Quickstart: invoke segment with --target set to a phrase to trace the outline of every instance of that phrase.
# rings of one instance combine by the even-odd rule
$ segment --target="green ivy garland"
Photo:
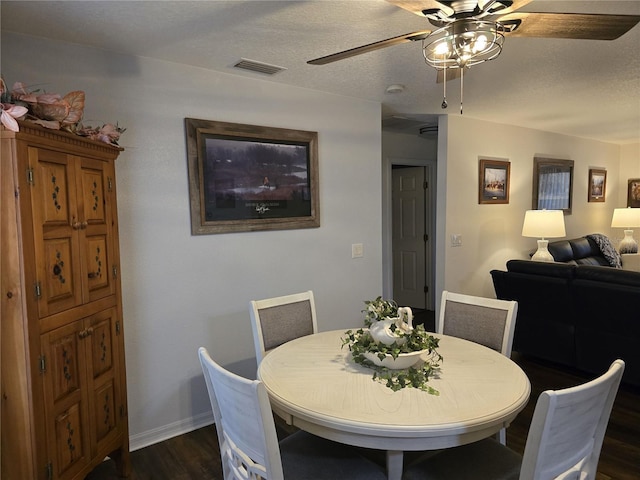
[[[434,395],[439,395],[439,391],[428,385],[429,378],[440,368],[439,362],[444,359],[437,351],[439,339],[428,334],[425,330],[423,325],[417,325],[409,334],[401,333],[400,337],[408,339],[402,346],[395,342],[390,345],[380,344],[374,341],[367,329],[347,330],[342,340],[342,347],[347,345],[355,362],[374,370],[373,379],[381,382],[394,391],[407,387],[417,388]],[[364,354],[365,352],[376,353],[381,360],[390,355],[395,359],[402,353],[409,353],[422,350],[427,350],[427,357],[421,365],[400,370],[396,370],[376,365],[367,359]]]

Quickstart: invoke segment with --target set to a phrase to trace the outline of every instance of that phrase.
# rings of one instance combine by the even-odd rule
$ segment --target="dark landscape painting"
[[[310,163],[310,151],[307,143],[288,143],[277,141],[273,142],[248,138],[226,138],[222,136],[206,136],[205,141],[205,155],[203,161],[203,190],[206,221],[235,220],[263,218],[299,217],[311,215],[311,192],[309,179]]]

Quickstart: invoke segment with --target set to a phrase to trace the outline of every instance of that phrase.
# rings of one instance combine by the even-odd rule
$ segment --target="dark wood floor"
[[[136,451],[131,453],[133,469],[130,480],[223,480],[215,426],[209,426]],[[610,420],[599,464],[597,480],[640,480],[640,390],[623,385],[618,394]],[[529,376],[532,386],[532,395],[528,405],[507,430],[507,445],[516,451],[522,453],[529,425],[537,397],[543,390],[563,388],[581,383],[589,379],[588,376],[522,357],[514,353],[514,359]],[[90,480],[113,480],[118,478],[112,462],[106,461],[95,470],[86,478]]]

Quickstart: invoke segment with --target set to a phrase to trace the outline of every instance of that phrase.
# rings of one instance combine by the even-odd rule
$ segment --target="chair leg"
[[[496,433],[496,440],[500,442],[499,443],[505,446],[506,446],[506,429],[504,428],[502,429]]]
[[[387,474],[389,480],[400,480],[402,475],[403,465],[403,451],[393,451],[389,450],[386,455],[387,459]]]

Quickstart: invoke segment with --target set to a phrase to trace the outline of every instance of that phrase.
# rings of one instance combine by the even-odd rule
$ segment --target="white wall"
[[[627,204],[627,188],[629,179],[636,179],[640,178],[640,141],[639,143],[624,145],[621,148],[621,166],[619,178],[619,196],[616,207],[625,207]],[[619,237],[624,237],[623,233],[619,231]]]
[[[204,344],[219,362],[246,376],[255,376],[255,359],[248,307],[248,301],[310,289],[314,290],[320,331],[361,325],[363,301],[382,294],[381,251],[381,149],[380,104],[286,86],[255,78],[225,74],[2,32],[2,73],[10,87],[16,80],[62,94],[75,90],[86,91],[85,124],[116,122],[127,129],[119,143],[126,149],[117,161],[118,192],[130,426],[133,449],[210,421],[208,400],[195,351]],[[320,207],[321,227],[316,229],[191,236],[184,117],[317,131],[319,135]],[[364,243],[364,258],[351,259],[351,243]]]
[[[620,206],[621,190],[626,188],[619,179],[621,157],[620,146],[551,133],[485,122],[456,115],[442,118],[439,129],[449,134],[440,140],[438,159],[439,225],[438,235],[439,253],[444,259],[442,268],[438,268],[439,284],[444,288],[470,294],[495,296],[489,271],[493,269],[504,269],[506,261],[513,258],[527,258],[530,251],[536,248],[535,239],[521,237],[521,230],[525,210],[531,209],[532,195],[533,157],[542,157],[574,160],[573,213],[565,216],[567,239],[594,233],[601,233],[614,237],[619,234],[609,227],[613,209]],[[478,174],[480,157],[511,161],[510,204],[478,205]],[[590,168],[607,169],[606,201],[602,203],[587,203],[588,172]],[[449,238],[453,233],[462,235],[463,243],[462,247],[451,247]],[[624,164],[640,162],[637,149],[629,148],[630,152]],[[446,224],[440,220],[446,217]]]

